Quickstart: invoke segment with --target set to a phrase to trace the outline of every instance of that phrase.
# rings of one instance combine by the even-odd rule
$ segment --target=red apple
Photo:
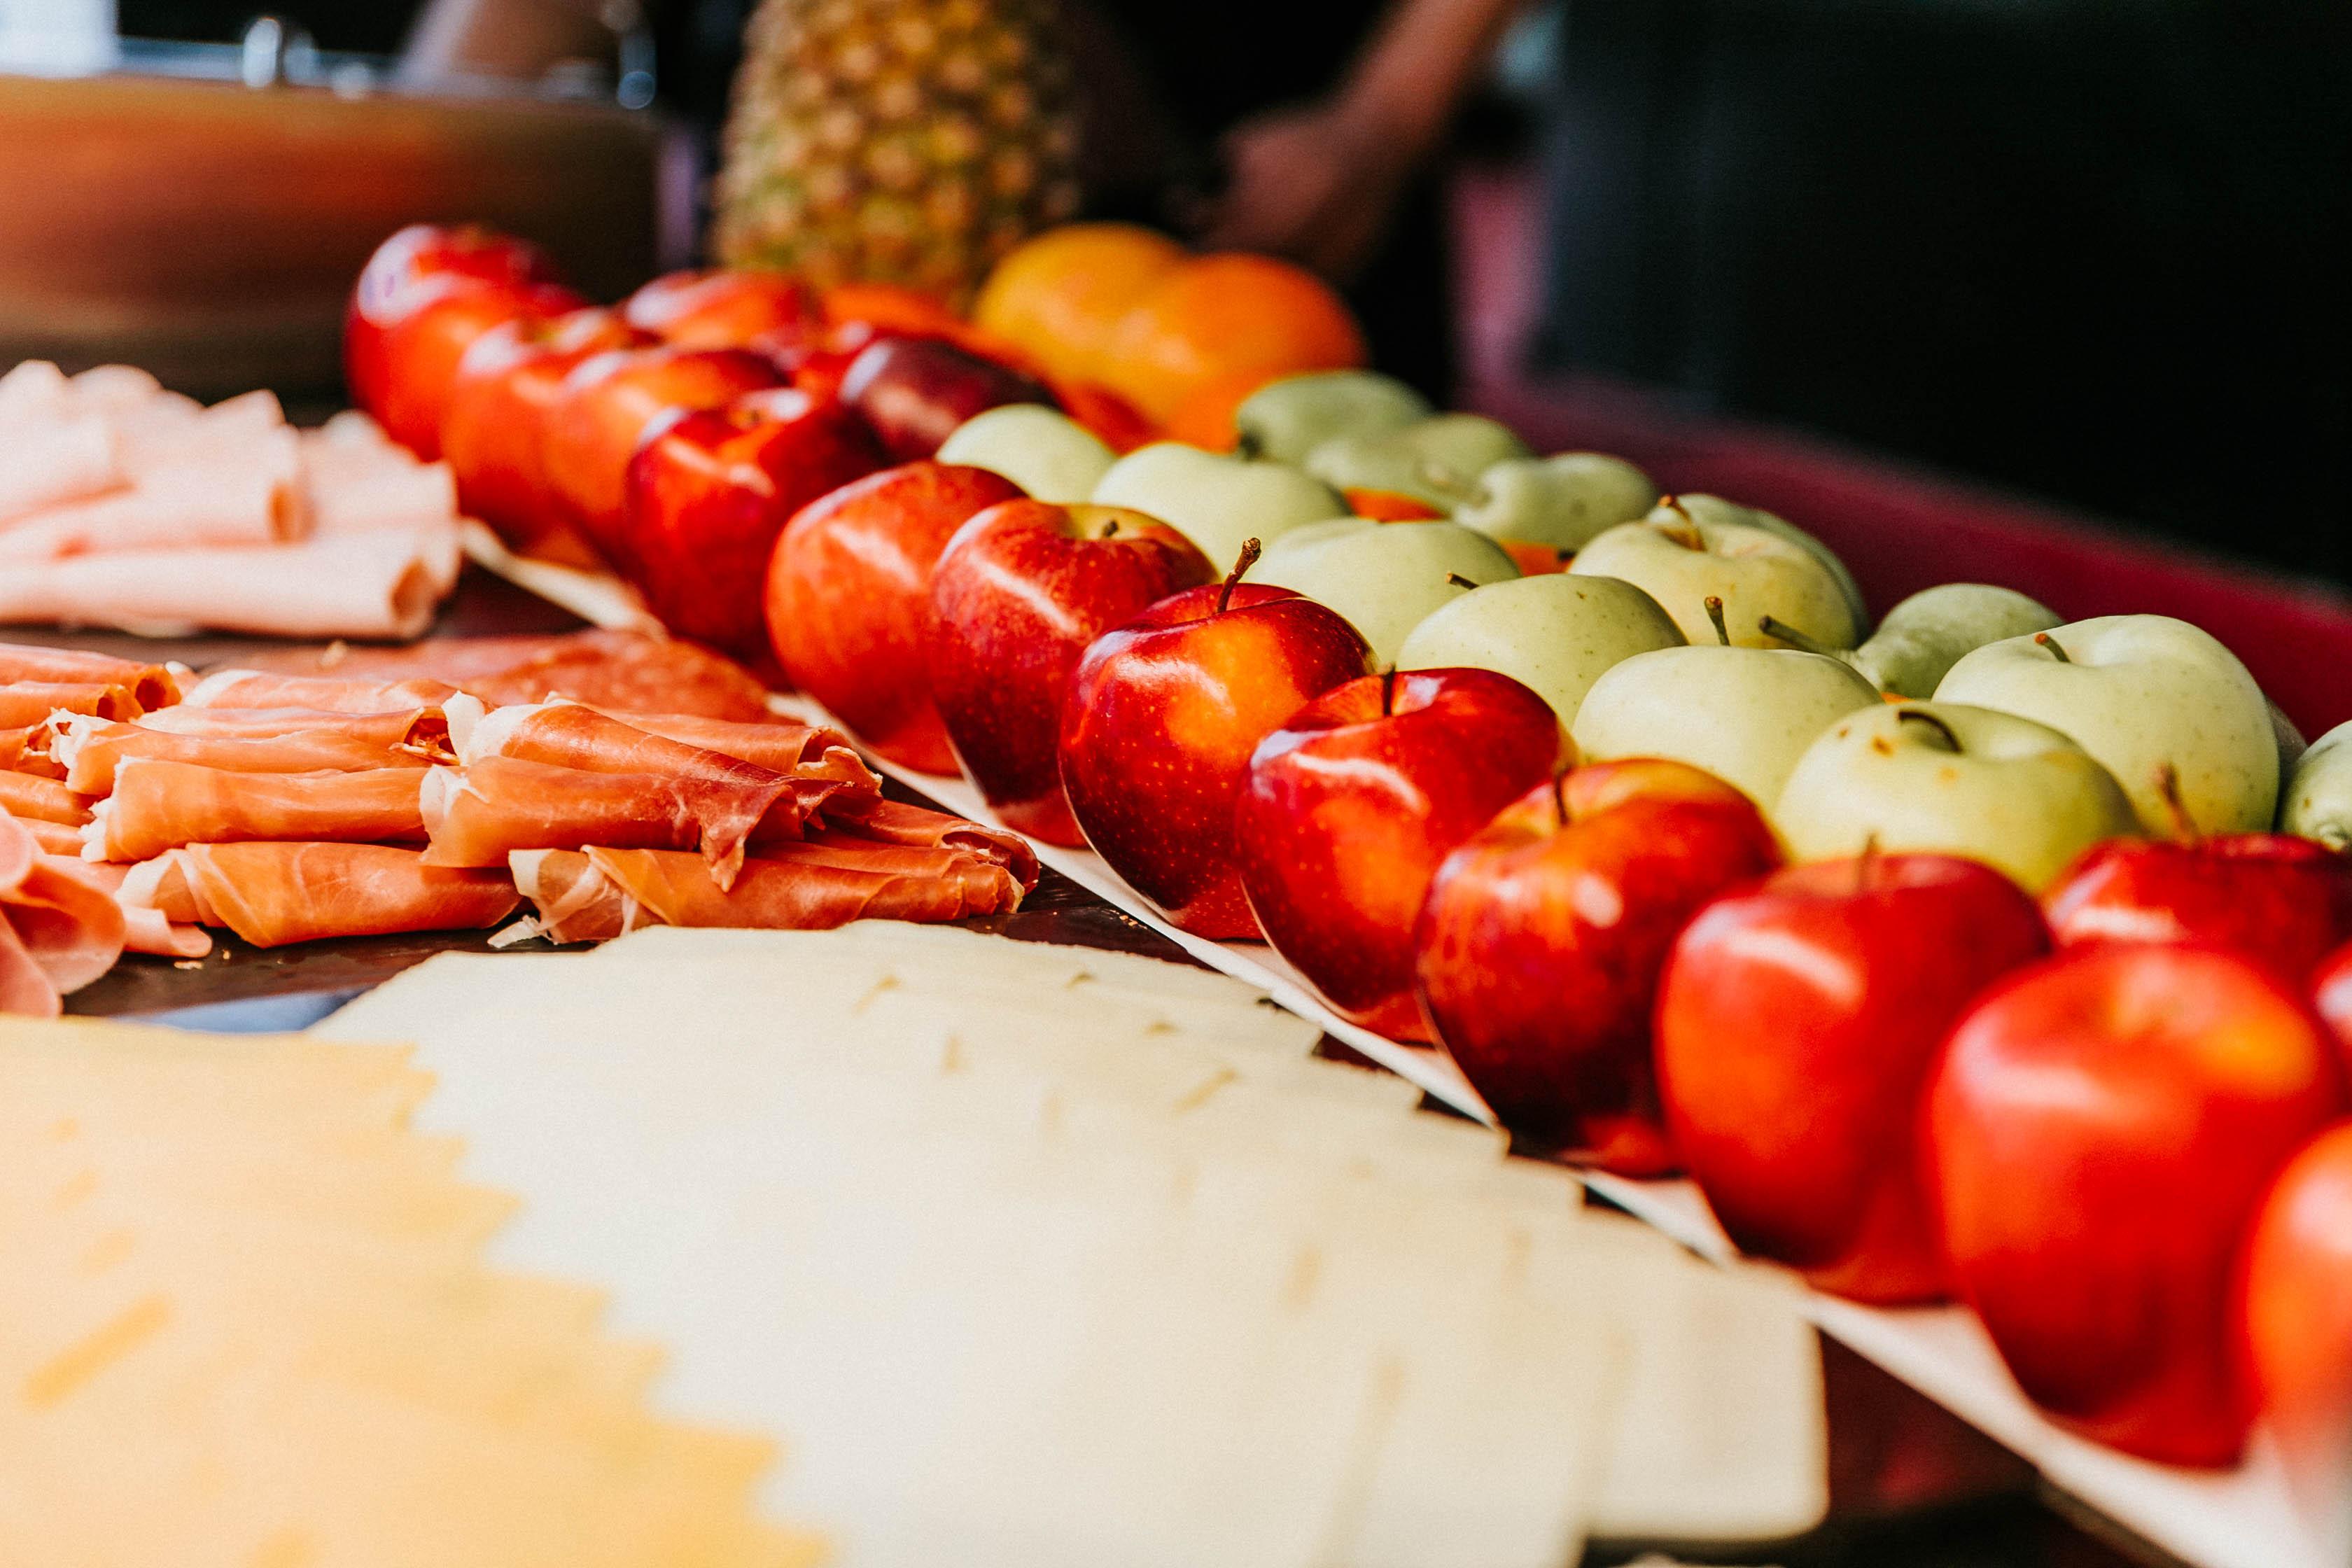
[[[2141,1458],[2179,1465],[2221,1466],[2235,1461],[2248,1430],[2248,1402],[2230,1353],[2235,1253],[2258,1201],[2291,1154],[2345,1105],[2344,1084],[2323,1026],[2274,971],[2223,948],[2132,942],[2085,946],[2032,966],[2000,984],[1958,1021],[1927,1087],[1929,1184],[1957,1291],[1977,1311],[2021,1388],[2058,1424]]]
[[[2336,1038],[2347,1075],[2352,1075],[2352,943],[2348,943],[2325,958],[2312,973],[2310,990],[2317,1011]]]
[[[1267,939],[1345,1017],[1391,1037],[1418,1039],[1427,1035],[1413,992],[1414,925],[1432,879],[1444,858],[1513,801],[1550,778],[1572,750],[1551,707],[1517,680],[1483,668],[1445,668],[1361,678],[1331,689],[1301,709],[1256,747],[1235,817],[1236,858],[1246,900]]]
[[[2325,955],[2352,937],[2352,858],[2312,839],[2285,835],[2240,834],[2177,840],[2115,839],[2091,847],[2042,897],[2052,932],[2062,947],[2095,942],[2199,942],[2225,946],[2269,963],[2299,984]]]
[[[1057,406],[1051,392],[1034,378],[938,338],[884,336],[861,350],[842,374],[840,395],[869,421],[890,456],[902,462],[929,458],[960,425],[986,409],[1008,404],[1031,403]]]
[[[737,269],[672,271],[642,286],[623,303],[622,311],[629,324],[682,348],[764,348],[772,342],[796,343],[823,330],[824,316],[815,294],[805,284],[779,273]]]
[[[614,564],[643,591],[648,605],[673,633],[706,642],[747,661],[758,662],[769,649],[763,605],[769,562],[785,523],[803,506],[881,467],[881,454],[861,421],[837,403],[821,403],[791,387],[750,393],[715,409],[675,410],[659,417],[629,465],[627,518],[614,552]]]
[[[1088,844],[1126,880],[1185,931],[1217,940],[1250,940],[1261,934],[1241,888],[1234,842],[1235,810],[1257,745],[1312,699],[1370,670],[1370,648],[1343,616],[1286,588],[1237,582],[1259,553],[1251,541],[1226,582],[1174,594],[1091,644],[1080,661],[1063,710],[1058,763],[1071,810]]]
[[[1659,1084],[1674,1143],[1727,1231],[1744,1250],[1798,1268],[1815,1288],[1876,1303],[1928,1300],[1947,1293],[1946,1272],[1920,1175],[1919,1108],[1926,1080],[1955,1018],[1997,977],[2049,952],[2049,937],[2032,900],[2005,876],[1975,860],[1921,853],[1821,862],[1782,869],[1751,890],[1727,895],[1704,909],[1676,941],[1662,978],[1654,1026]]]
[[[904,766],[933,773],[953,773],[957,763],[929,689],[929,649],[932,637],[931,574],[948,542],[965,522],[986,509],[1022,497],[1018,486],[986,469],[924,461],[883,470],[830,492],[789,519],[769,565],[766,602],[769,633],[778,660],[793,681],[831,710],[878,752]]]
[[[1213,566],[1180,531],[1140,512],[1097,506],[1062,507],[1025,499],[1001,503],[971,518],[951,539],[931,578],[935,626],[929,658],[931,691],[960,763],[1001,819],[1018,829],[1066,847],[1083,844],[1063,790],[1056,751],[1064,701],[1080,658],[1093,640],[1173,593],[1214,581]]]
[[[440,429],[460,362],[473,343],[496,327],[518,321],[548,321],[585,307],[587,301],[566,289],[551,285],[520,289],[457,278],[430,279],[408,296],[411,309],[382,331],[384,378],[381,402],[370,409],[390,437],[426,461],[440,456]]]
[[[345,374],[350,393],[355,405],[382,420],[390,370],[384,338],[388,329],[413,310],[423,285],[436,281],[446,289],[454,279],[487,283],[527,291],[563,281],[551,258],[535,245],[478,226],[419,224],[402,228],[380,245],[363,266],[346,307],[344,329]]]
[[[2320,1134],[2288,1163],[2259,1205],[2245,1247],[2240,1305],[2241,1352],[2258,1405],[2300,1481],[2339,1485],[2352,1457],[2352,1122],[2343,1122]]]
[[[1774,837],[1746,795],[1713,775],[1674,761],[1633,759],[1580,767],[1529,791],[1442,862],[1417,924],[1415,973],[1422,1002],[1438,1038],[1507,1129],[1540,1142],[1579,1152],[1605,1169],[1643,1177],[1670,1172],[1677,1162],[1661,1117],[1652,1054],[1651,1020],[1660,971],[1680,930],[1708,900],[1770,871],[1780,861]]]
[[[767,359],[741,349],[693,350],[666,345],[609,351],[585,359],[568,372],[545,418],[541,459],[551,492],[592,543],[609,554],[614,548],[625,519],[627,466],[656,419],[670,410],[715,407],[748,392],[779,385],[781,378]]]
[[[451,469],[465,514],[483,520],[517,548],[530,549],[570,524],[550,493],[541,451],[548,416],[570,370],[594,353],[640,345],[649,340],[610,310],[589,309],[551,320],[535,317],[508,322],[484,334],[465,352],[450,391],[441,429],[442,454]]]

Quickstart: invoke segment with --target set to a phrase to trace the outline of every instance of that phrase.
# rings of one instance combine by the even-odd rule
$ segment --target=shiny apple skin
[[[1187,932],[1217,940],[1255,940],[1262,934],[1242,889],[1234,847],[1235,809],[1257,744],[1317,696],[1370,672],[1370,648],[1343,616],[1290,590],[1264,584],[1199,586],[1171,596],[1091,644],[1081,659],[1063,710],[1058,764],[1072,812],[1087,841],[1119,875]]]
[[[767,621],[772,646],[786,674],[888,760],[922,772],[952,775],[957,763],[930,690],[931,574],[950,539],[971,518],[992,507],[1023,498],[1017,485],[986,469],[924,461],[883,469],[823,496],[791,517],[777,542],[767,576]]]
[[[2181,842],[2119,838],[2091,847],[2043,896],[2043,908],[2056,942],[2062,948],[2092,942],[2197,942],[2224,946],[2270,964],[2299,984],[2325,955],[2352,937],[2352,858],[2311,839],[2288,835],[2240,834]]]
[[[1955,1019],[1996,979],[2049,952],[2050,939],[2035,903],[2005,876],[1975,860],[1924,853],[1820,862],[1781,869],[1750,890],[1728,894],[1705,908],[1676,940],[1661,983],[1654,1028],[1660,1089],[1673,1142],[1727,1234],[1747,1252],[1798,1268],[1814,1288],[1876,1304],[1933,1300],[1948,1292],[1942,1251],[1921,1177],[1920,1110],[1926,1082]]]
[[[1058,407],[1051,391],[1034,378],[938,338],[880,336],[858,353],[842,373],[839,395],[866,419],[893,459],[904,463],[930,458],[961,424],[992,407],[1025,402]]]
[[[629,324],[676,346],[686,348],[763,348],[772,343],[797,343],[822,331],[824,318],[815,293],[803,283],[781,274],[744,268],[675,271],[652,279],[631,294],[619,308]]]
[[[932,576],[934,624],[929,660],[932,694],[962,770],[1006,826],[1073,848],[1084,843],[1063,791],[1057,751],[1063,706],[1080,659],[1092,641],[1169,595],[1214,580],[1212,563],[1180,531],[1140,512],[1118,508],[1055,505],[1025,499],[1001,503],[970,519],[950,540]]]
[[[1508,676],[1483,669],[1441,668],[1378,676],[1354,679],[1315,699],[1256,747],[1235,816],[1235,852],[1244,895],[1267,940],[1344,1017],[1392,1038],[1423,1039],[1429,1034],[1413,991],[1414,927],[1432,879],[1445,857],[1530,789],[1548,781],[1573,753],[1558,717],[1541,697]]]
[[[1510,1131],[1624,1175],[1663,1175],[1679,1163],[1663,1121],[1653,1059],[1652,1015],[1660,973],[1676,935],[1703,904],[1775,869],[1780,858],[1772,834],[1746,795],[1710,773],[1669,760],[1630,759],[1574,768],[1559,784],[1534,787],[1442,862],[1416,926],[1415,984],[1430,1026],[1473,1085]]]
[[[2158,1462],[2210,1467],[2233,1463],[2247,1434],[2250,1405],[2231,1354],[2237,1249],[2259,1200],[2291,1154],[2345,1107],[2345,1089],[2323,1026],[2274,972],[2222,948],[2132,942],[2076,947],[2000,983],[1958,1022],[1926,1092],[1929,1184],[1957,1293],[1976,1310],[2021,1387],[2054,1422],[2091,1439]]]
[[[818,401],[793,388],[749,393],[715,409],[677,410],[660,417],[629,465],[627,517],[614,552],[614,565],[643,592],[648,606],[674,634],[707,642],[746,662],[760,663],[769,651],[764,604],[769,563],[785,522],[805,505],[881,468],[884,458],[862,422],[838,403]]]
[[[697,350],[658,345],[611,351],[586,358],[568,372],[544,420],[541,461],[550,489],[569,519],[597,549],[610,555],[615,549],[625,520],[628,464],[657,418],[671,410],[717,407],[744,394],[780,385],[782,377],[764,357],[740,349]]]
[[[541,454],[546,420],[569,371],[598,353],[643,345],[650,340],[607,309],[588,309],[551,320],[534,317],[506,322],[475,341],[459,363],[441,426],[442,455],[450,467],[464,514],[482,520],[517,548],[528,549],[570,523],[550,493]]]
[[[485,334],[508,321],[552,319],[586,306],[586,301],[568,289],[551,286],[523,289],[454,278],[429,281],[410,297],[415,307],[383,329],[384,385],[380,406],[371,409],[388,435],[425,461],[440,457],[440,431],[458,367],[467,351]]]
[[[2326,957],[2313,971],[2309,989],[2315,1007],[2338,1045],[2340,1061],[2346,1071],[2347,1081],[2352,1081],[2352,943],[2348,943]]]
[[[385,339],[386,331],[417,307],[425,284],[434,283],[439,292],[464,282],[497,285],[528,292],[540,286],[561,285],[563,280],[552,259],[535,245],[480,226],[416,224],[401,228],[377,247],[362,268],[345,308],[343,351],[346,383],[354,404],[383,422],[391,367]]]
[[[2239,1324],[2241,1359],[2257,1405],[2298,1479],[2337,1484],[2352,1461],[2352,1122],[2339,1122],[2316,1137],[2294,1156],[2264,1195],[2249,1233],[2242,1263]]]

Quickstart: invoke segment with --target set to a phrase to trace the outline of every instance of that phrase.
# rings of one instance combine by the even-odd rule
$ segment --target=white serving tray
[[[2352,1562],[2352,1501],[2325,1521],[2298,1509],[2276,1457],[2259,1437],[2246,1462],[2231,1472],[2203,1472],[2148,1463],[2068,1434],[2042,1417],[2012,1381],[1976,1318],[1962,1307],[1881,1310],[1807,1290],[1803,1307],[1816,1326],[2026,1458],[2049,1480],[2155,1544],[2200,1568],[2344,1568]],[[1444,1051],[1394,1041],[1341,1019],[1316,996],[1293,967],[1262,942],[1219,942],[1181,931],[1090,850],[1072,850],[1030,839],[1042,862],[1162,934],[1210,966],[1261,989],[1276,1002],[1456,1110],[1493,1125],[1494,1116]],[[1736,1252],[1690,1181],[1637,1181],[1584,1171],[1587,1187],[1706,1257],[1727,1261]],[[996,820],[968,780],[914,772],[866,752],[876,768],[958,815],[993,824]],[[811,699],[796,694],[770,699],[781,714],[849,731]]]

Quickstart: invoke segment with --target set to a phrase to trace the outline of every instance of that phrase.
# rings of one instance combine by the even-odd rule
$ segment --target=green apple
[[[1590,761],[1651,755],[1682,761],[1714,773],[1741,789],[1769,816],[1799,757],[1822,731],[1850,713],[1884,704],[1879,693],[1849,665],[1836,658],[1792,649],[1734,647],[1710,642],[1633,655],[1602,673],[1589,689],[1570,727],[1580,754]]]
[[[1846,601],[1858,641],[1871,626],[1867,605],[1854,579],[1839,557],[1815,536],[1769,511],[1736,503],[1710,494],[1696,492],[1662,498],[1652,516],[1654,520],[1678,514],[1703,522],[1742,523],[1765,530],[1802,546],[1816,556],[1835,579]]]
[[[1408,633],[1429,615],[1476,586],[1517,577],[1517,570],[1506,551],[1481,533],[1444,521],[1379,522],[1359,518],[1341,518],[1293,529],[1271,543],[1244,580],[1289,587],[1338,611],[1363,636],[1378,666],[1394,665]]]
[[[1061,412],[1035,405],[1007,405],[985,410],[957,427],[937,451],[937,461],[987,468],[1011,480],[1036,500],[1065,505],[1086,501],[1116,459],[1112,450],[1100,438]]]
[[[2007,588],[1979,584],[1949,584],[1921,590],[1891,608],[1870,637],[1853,651],[1853,663],[1885,690],[1907,698],[1924,699],[1931,696],[1946,673],[1964,655],[1990,643],[2052,629],[2062,624],[2062,618],[2032,597]]]
[[[1302,464],[1307,472],[1341,490],[1375,490],[1408,496],[1447,513],[1475,496],[1479,477],[1496,462],[1533,456],[1527,445],[1505,426],[1480,416],[1454,413],[1433,416],[1405,426],[1374,434],[1342,435],[1319,443]]]
[[[1565,721],[1574,716],[1590,688],[1608,668],[1637,654],[1682,646],[1685,639],[1669,616],[1644,591],[1613,578],[1548,574],[1500,581],[1461,594],[1423,618],[1404,639],[1396,660],[1402,669],[1475,666],[1510,675],[1540,694]]]
[[[2065,734],[2032,720],[1958,703],[1883,702],[1838,720],[1806,749],[1782,789],[1774,819],[1793,858],[1808,861],[1859,855],[1873,840],[1883,851],[1948,854],[1983,860],[2038,895],[2092,844],[2140,831],[2130,800],[2112,774]]]
[[[1254,537],[1269,548],[1279,536],[1302,524],[1346,517],[1346,502],[1330,488],[1285,462],[1237,458],[1172,441],[1144,446],[1114,462],[1087,498],[1097,504],[1132,508],[1166,521],[1192,539],[1221,574],[1231,571],[1245,541]]]
[[[1472,497],[1454,510],[1454,520],[1500,540],[1534,543],[1572,554],[1606,529],[1644,516],[1659,500],[1659,489],[1641,469],[1617,458],[1592,452],[1570,452],[1539,458],[1510,458],[1489,466],[1481,473]]]
[[[1238,405],[1234,416],[1242,455],[1299,465],[1315,447],[1337,436],[1381,434],[1427,418],[1435,411],[1419,393],[1394,378],[1370,371],[1342,370],[1284,377],[1258,389]]]
[[[1614,577],[1634,584],[1657,600],[1693,644],[1716,640],[1704,605],[1709,598],[1721,599],[1734,645],[1759,648],[1780,646],[1760,627],[1768,616],[1830,648],[1851,648],[1857,626],[1837,580],[1811,550],[1773,531],[1747,523],[1707,521],[1666,504],[1642,520],[1606,530],[1580,551],[1567,569],[1572,574]]]
[[[2173,837],[2178,828],[2158,777],[2167,766],[2177,773],[2179,799],[2197,830],[2205,834],[2263,830],[2273,822],[2279,792],[2279,752],[2265,698],[2245,668],[2219,640],[2189,623],[2158,615],[2099,617],[1988,645],[1963,656],[1938,684],[1936,700],[1977,705],[2036,720],[2069,735],[2116,776],[2148,834]]]
[[[2314,838],[2338,849],[2352,849],[2352,721],[2332,728],[2305,750],[2294,764],[2283,788],[2277,826],[2281,831]]]

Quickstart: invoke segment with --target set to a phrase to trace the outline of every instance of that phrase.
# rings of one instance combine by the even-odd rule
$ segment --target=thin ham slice
[[[194,844],[267,840],[419,841],[425,836],[419,804],[420,771],[386,767],[364,772],[244,773],[174,762],[131,759],[118,766],[112,795],[99,805],[84,835],[88,859],[143,861],[172,848]]]
[[[302,731],[333,731],[384,747],[412,746],[446,752],[449,739],[448,728],[439,705],[406,705],[381,711],[349,713],[317,708],[230,708],[180,705],[148,712],[135,721],[141,729],[186,735],[264,740]]]
[[[58,505],[99,495],[121,485],[125,479],[120,438],[112,423],[99,415],[60,413],[12,422],[0,434],[0,524]]]
[[[534,918],[493,939],[493,945],[507,945],[536,936],[562,944],[608,941],[646,923],[634,900],[605,876],[583,851],[573,850],[514,851],[509,865],[519,893],[535,907]]]
[[[381,715],[391,711],[434,708],[457,693],[456,688],[437,679],[416,678],[397,680],[293,674],[228,668],[207,675],[187,693],[183,705],[191,710],[273,710],[297,708],[349,714]]]
[[[281,405],[272,392],[257,389],[205,408],[169,395],[110,411],[122,447],[125,470],[135,479],[189,461],[260,444],[280,445],[278,432],[289,436]],[[299,437],[294,450],[299,455]]]
[[[688,642],[641,632],[591,630],[554,637],[431,639],[404,649],[355,650],[335,666],[339,673],[393,679],[426,675],[450,683],[496,706],[564,698],[612,712],[658,711],[756,723],[768,718],[765,688],[751,672],[728,658]]]
[[[726,781],[649,773],[604,773],[493,754],[460,770],[435,770],[425,778],[422,798],[429,864],[456,867],[505,867],[513,851],[602,845],[699,851],[706,879],[729,886],[756,829],[796,836],[805,815],[790,779],[763,771],[757,781]]]
[[[169,918],[226,927],[253,947],[268,948],[313,940],[413,931],[488,928],[509,917],[520,900],[505,868],[485,871],[431,867],[416,850],[386,846],[321,842],[253,842],[197,845],[172,852],[167,864],[148,878],[137,867],[124,884],[123,896],[162,910]]]
[[[125,721],[135,718],[144,710],[131,690],[121,685],[24,681],[0,687],[0,727],[18,728],[42,724],[55,712],[96,716],[110,721]]]
[[[78,859],[83,849],[82,826],[36,819],[17,818],[18,824],[35,839],[44,854]]]
[[[881,797],[843,794],[827,802],[823,811],[824,824],[838,837],[856,837],[896,846],[948,849],[990,860],[1010,872],[1024,893],[1034,888],[1039,873],[1038,860],[1030,844],[1014,833],[943,813]]]
[[[108,889],[71,862],[43,852],[33,836],[11,817],[0,814],[0,1012],[53,1017],[62,1010],[62,997],[100,977],[121,958],[126,933],[125,918]]]
[[[455,521],[444,519],[283,545],[184,550],[124,550],[51,561],[13,563],[0,574],[0,622],[106,626],[150,636],[185,635],[207,629],[293,637],[411,638],[421,635],[455,582],[461,560]]]
[[[0,773],[0,810],[18,818],[78,827],[91,820],[90,811],[63,782],[16,771]]]
[[[177,733],[123,722],[80,730],[65,747],[70,762],[64,779],[68,788],[83,795],[105,795],[112,792],[120,765],[131,759],[174,762],[232,773],[352,773],[393,769],[421,769],[442,758],[429,746],[404,744],[394,749],[334,730],[308,730],[257,738]]]
[[[308,480],[311,527],[319,534],[350,533],[422,518],[454,518],[458,510],[454,479],[446,464],[421,462],[406,449],[380,437],[373,441],[350,438],[323,429],[304,434],[301,450]]]
[[[143,710],[160,709],[179,700],[179,684],[170,669],[160,664],[149,664],[87,651],[16,644],[0,644],[0,684],[35,683],[122,687]]]
[[[783,772],[814,761],[835,749],[848,751],[848,737],[830,728],[793,721],[735,721],[679,713],[641,712],[606,709],[601,710],[629,727]]]
[[[80,874],[110,891],[123,912],[126,932],[123,951],[184,959],[202,958],[209,953],[213,945],[211,938],[196,924],[173,924],[160,909],[126,900],[121,890],[134,868],[121,865],[76,861],[74,865]]]
[[[280,428],[229,447],[195,452],[145,471],[127,489],[33,513],[0,527],[0,562],[15,566],[103,552],[184,550],[203,547],[268,545],[299,538],[308,531],[309,516],[298,437],[290,429]]]

